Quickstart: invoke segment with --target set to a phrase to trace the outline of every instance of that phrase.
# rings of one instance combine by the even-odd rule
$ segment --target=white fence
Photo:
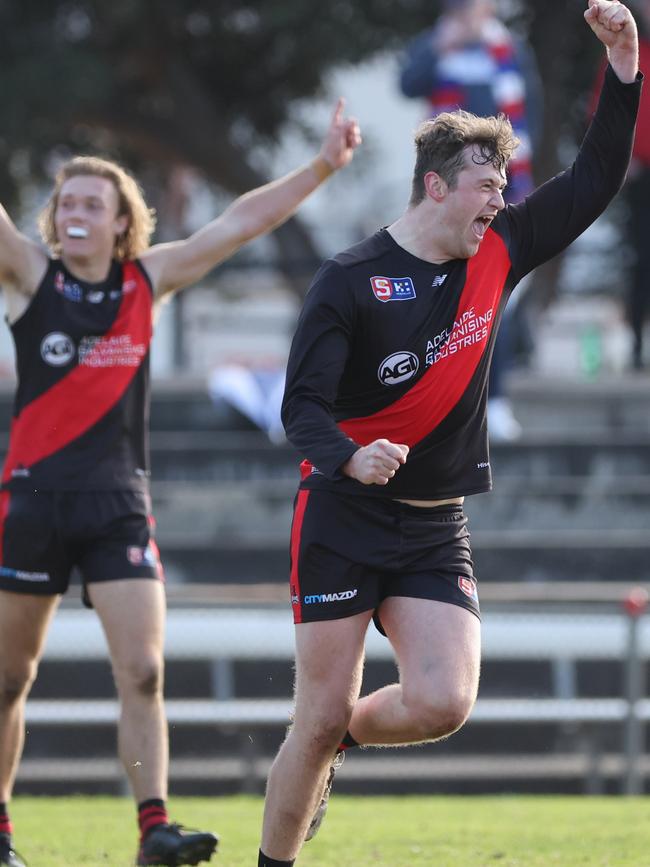
[[[484,659],[548,660],[554,665],[554,697],[479,699],[471,716],[471,722],[578,721],[620,721],[630,714],[629,702],[624,698],[596,699],[575,697],[571,667],[579,660],[627,660],[630,642],[630,619],[621,613],[590,614],[570,613],[484,613],[482,629],[482,654]],[[167,660],[207,660],[223,667],[216,699],[167,701],[168,721],[178,723],[258,724],[283,722],[291,708],[290,696],[285,700],[232,699],[227,666],[236,660],[291,660],[294,652],[294,628],[287,610],[236,608],[170,610],[167,623],[165,653]],[[62,610],[56,616],[49,633],[44,656],[45,660],[104,659],[109,655],[99,620],[86,610]],[[111,722],[117,720],[117,703],[109,700],[52,700],[28,701],[26,721],[65,724],[73,720],[87,724]],[[371,627],[366,638],[367,659],[393,659],[391,644]],[[640,659],[650,659],[650,618],[641,619],[636,648]],[[642,720],[650,719],[650,700],[638,700],[631,711]]]
[[[624,791],[639,791],[650,768],[640,749],[642,727],[650,718],[650,700],[643,697],[584,698],[576,695],[575,665],[581,660],[615,660],[638,666],[650,657],[650,618],[632,621],[620,610],[601,613],[536,613],[489,611],[483,615],[483,658],[487,660],[544,660],[550,663],[553,676],[553,695],[479,699],[467,725],[553,723],[585,728],[586,733],[603,724],[620,725],[620,750],[614,755],[600,755],[597,741],[586,735],[580,755],[527,757],[518,768],[529,776],[582,774],[592,780],[587,790],[599,790],[598,776],[621,777]],[[167,617],[166,660],[206,660],[213,666],[213,692],[211,698],[167,700],[166,705],[169,725],[213,725],[246,733],[247,727],[284,725],[291,711],[291,697],[268,699],[235,698],[233,692],[233,666],[238,660],[292,660],[294,649],[294,631],[288,609],[272,605],[263,607],[207,607],[171,608]],[[63,609],[55,616],[46,645],[45,660],[107,659],[107,646],[97,617],[85,610]],[[45,724],[53,726],[114,724],[118,716],[118,703],[112,699],[29,700],[26,715],[27,725]],[[495,773],[516,756],[503,757],[491,768],[489,757],[455,759],[455,776]],[[264,777],[269,761],[251,752],[231,761],[233,776]],[[390,643],[370,627],[365,648],[369,660],[393,658]],[[434,769],[421,760],[401,759],[403,774],[438,773],[451,758],[443,756]],[[391,775],[392,771],[385,754],[363,762],[365,775]],[[117,763],[95,763],[96,776],[120,774]],[[176,762],[176,773],[188,777],[197,771],[195,762]],[[21,779],[38,777],[34,761],[21,770]],[[40,760],[41,772],[47,772],[47,761]],[[224,773],[223,761],[213,772]],[[73,765],[67,764],[67,774],[74,773]]]

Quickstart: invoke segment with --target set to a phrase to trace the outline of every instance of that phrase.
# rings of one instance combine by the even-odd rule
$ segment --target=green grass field
[[[432,867],[586,867],[647,867],[650,863],[650,798],[540,797],[518,796],[480,797],[348,797],[335,795],[320,835],[305,846],[296,864],[306,867],[409,867],[416,864]],[[16,845],[31,867],[122,867],[133,864],[136,836],[134,813],[130,800],[114,798],[17,798],[11,803]],[[208,798],[175,798],[169,802],[174,819],[208,830],[216,830],[222,838],[219,854],[210,863],[216,867],[256,867],[262,804],[261,797]]]

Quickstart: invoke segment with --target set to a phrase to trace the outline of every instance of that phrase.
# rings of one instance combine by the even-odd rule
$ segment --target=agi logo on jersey
[[[414,376],[419,367],[419,359],[414,353],[407,351],[399,351],[390,355],[383,360],[379,366],[378,371],[378,378],[383,385],[395,385],[405,381]]]
[[[51,332],[42,339],[40,350],[41,356],[46,363],[52,366],[59,367],[68,363],[74,358],[76,350],[72,339],[64,333],[60,332]]]
[[[416,298],[416,294],[413,279],[409,277],[392,278],[392,277],[375,276],[370,279],[373,292],[376,298],[383,303],[393,301],[411,300]]]

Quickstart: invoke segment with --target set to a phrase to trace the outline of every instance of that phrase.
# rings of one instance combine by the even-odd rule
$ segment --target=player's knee
[[[466,700],[460,696],[456,696],[443,706],[440,717],[441,721],[441,727],[443,730],[441,734],[434,733],[434,737],[442,737],[450,735],[457,731],[463,726],[467,719],[471,710],[472,702]]]
[[[311,745],[315,752],[329,755],[339,745],[348,725],[351,713],[347,708],[331,708],[318,715],[317,719],[312,723],[310,735]]]
[[[19,667],[0,671],[0,705],[4,708],[9,707],[27,695],[36,677],[37,667],[36,663],[30,663]]]
[[[164,674],[162,660],[153,656],[149,657],[143,656],[123,666],[114,668],[115,677],[119,691],[133,693],[143,696],[152,697],[162,694]]]
[[[445,695],[441,694],[428,696],[424,694],[415,694],[406,703],[417,732],[418,739],[425,740],[435,740],[452,734],[460,729],[469,716],[473,703],[473,698],[460,692],[451,692]]]

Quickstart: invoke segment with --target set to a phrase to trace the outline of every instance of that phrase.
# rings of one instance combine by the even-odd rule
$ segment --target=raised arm
[[[307,165],[277,180],[243,195],[234,202],[217,218],[185,240],[154,246],[141,257],[154,285],[157,298],[196,282],[219,263],[230,256],[245,243],[273,229],[291,216],[306,197],[334,172],[348,164],[361,140],[357,121],[343,117],[344,101],[339,99],[318,155]]]
[[[639,49],[636,23],[628,8],[616,0],[588,0],[588,7],[583,15],[594,33],[606,48],[610,65],[622,83],[631,83],[635,80],[638,70]]]
[[[519,279],[534,268],[563,250],[597,219],[622,186],[630,160],[642,82],[638,70],[638,43],[635,23],[627,7],[607,0],[591,0],[585,16],[592,29],[608,48],[609,62],[596,112],[572,166],[538,188],[521,203],[507,208],[497,219],[508,222],[509,247],[515,275]]]
[[[9,321],[13,321],[21,315],[35,292],[47,266],[47,258],[43,249],[38,245],[19,232],[4,208],[0,204],[0,284],[3,290],[6,310]]]

